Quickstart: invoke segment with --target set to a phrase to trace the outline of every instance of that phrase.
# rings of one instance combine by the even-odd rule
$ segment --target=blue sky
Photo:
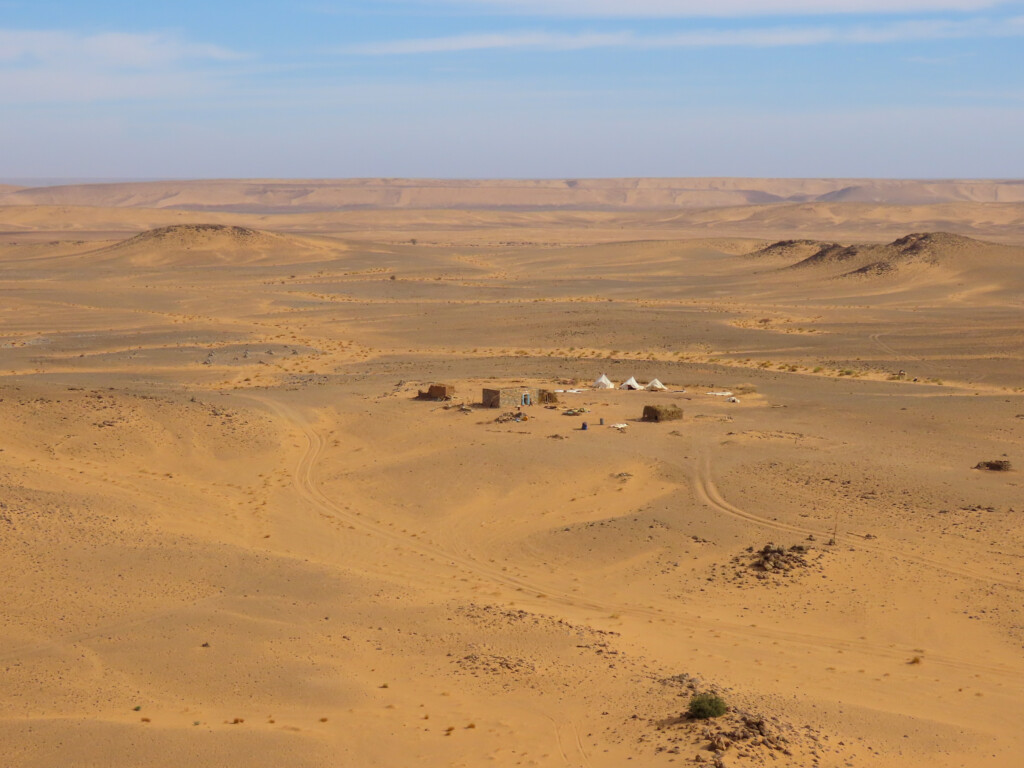
[[[510,0],[274,0],[145,2],[118,0],[0,0],[0,177],[334,177],[367,176],[466,177],[737,176],[1024,177],[1024,0]]]

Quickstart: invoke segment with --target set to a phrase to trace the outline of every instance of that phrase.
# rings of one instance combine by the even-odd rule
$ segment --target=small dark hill
[[[325,260],[336,257],[345,248],[340,244],[322,242],[310,238],[286,236],[239,226],[200,223],[168,226],[143,232],[119,243],[91,252],[88,256],[95,261],[123,264],[136,267],[162,267],[169,266],[192,267],[298,263]]]
[[[818,253],[826,244],[815,240],[802,239],[800,240],[785,240],[772,243],[745,255],[751,258],[765,260],[775,259],[791,262],[803,260]],[[837,244],[828,244],[839,247]]]
[[[246,246],[268,244],[281,240],[280,236],[245,227],[215,224],[182,224],[162,227],[146,231],[132,237],[112,247],[115,248],[130,248],[144,245],[165,246],[204,247],[215,245],[237,245]]]
[[[935,233],[915,233],[907,235],[887,244],[864,244],[845,246],[834,243],[820,243],[816,251],[790,266],[794,268],[820,268],[841,270],[840,276],[877,276],[890,274],[910,265],[935,266],[972,261],[974,257],[1005,247],[950,233],[939,232]]]

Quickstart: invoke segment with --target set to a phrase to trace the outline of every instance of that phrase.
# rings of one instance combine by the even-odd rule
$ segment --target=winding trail
[[[294,471],[294,486],[299,496],[326,517],[344,522],[353,529],[372,535],[406,552],[422,554],[441,565],[457,569],[464,575],[473,576],[529,594],[546,603],[574,610],[592,611],[603,615],[616,614],[728,635],[738,640],[756,638],[825,650],[861,653],[869,657],[896,662],[904,662],[908,650],[861,639],[846,639],[792,631],[776,627],[756,626],[720,617],[702,618],[686,610],[651,608],[574,595],[551,585],[512,575],[470,557],[451,552],[368,519],[327,496],[317,485],[315,470],[325,448],[325,440],[295,408],[267,395],[248,393],[240,396],[262,404],[305,436],[307,445]],[[710,460],[706,461],[695,477],[698,498],[725,513],[755,524],[795,533],[822,532],[772,521],[741,510],[725,501],[715,487],[710,475]],[[969,672],[994,674],[1024,685],[1024,668],[1002,664],[991,664],[938,654],[929,654],[929,663]],[[952,574],[1021,588],[1017,582],[992,579],[981,574],[950,568],[944,564],[875,546],[869,549],[945,570]],[[847,535],[848,540],[863,548],[863,540]],[[381,564],[381,575],[387,575],[387,567]]]
[[[921,357],[911,354],[902,352],[896,349],[887,343],[882,341],[881,338],[884,334],[880,333],[874,333],[869,336],[870,340],[872,341],[882,349],[892,355],[895,361],[900,362],[908,359],[914,361],[922,367],[929,370],[933,375],[939,373],[937,365]],[[979,381],[985,377],[979,377]]]
[[[930,568],[934,571],[977,581],[984,584],[1001,586],[1024,593],[1024,581],[1021,577],[1007,578],[951,564],[947,561],[907,552],[901,549],[880,544],[849,532],[839,531],[836,535],[837,540],[851,545],[855,544],[857,548]],[[726,501],[715,486],[712,476],[712,463],[707,450],[701,450],[703,457],[693,475],[693,487],[699,500],[725,514],[779,532],[816,536],[827,539],[831,537],[830,531],[781,522],[745,511]]]
[[[563,763],[574,768],[590,768],[591,764],[582,743],[576,722],[568,719],[560,719],[545,712],[540,712],[542,716],[551,722],[554,731],[556,744]],[[575,760],[570,757],[570,751],[575,753]]]

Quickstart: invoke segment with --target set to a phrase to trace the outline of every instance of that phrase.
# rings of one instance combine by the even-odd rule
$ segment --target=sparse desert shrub
[[[717,717],[725,714],[728,708],[724,700],[714,693],[706,692],[694,695],[689,702],[688,711],[689,716],[696,719],[705,719]]]

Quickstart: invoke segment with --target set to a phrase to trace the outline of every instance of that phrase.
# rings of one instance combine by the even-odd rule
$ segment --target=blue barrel
[[[582,424],[581,429],[585,431],[588,429],[588,425],[587,422],[582,422]]]

